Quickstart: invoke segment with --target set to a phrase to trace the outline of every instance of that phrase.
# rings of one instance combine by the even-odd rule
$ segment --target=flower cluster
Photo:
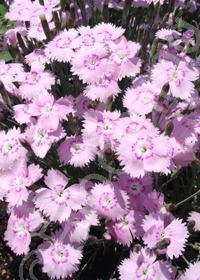
[[[142,280],[164,279],[197,280],[200,267],[199,262],[192,264],[181,276],[177,273],[174,260],[183,255],[191,233],[186,226],[193,223],[193,231],[200,231],[200,215],[196,210],[184,217],[179,217],[167,207],[162,181],[171,178],[183,167],[187,167],[196,160],[200,141],[200,101],[197,85],[200,74],[198,61],[185,51],[196,40],[193,33],[187,41],[188,34],[169,28],[170,17],[166,28],[159,29],[153,33],[153,40],[146,47],[144,55],[144,44],[138,40],[128,39],[126,29],[110,23],[98,23],[92,27],[88,25],[72,27],[73,11],[78,14],[76,21],[93,19],[91,7],[87,4],[84,10],[74,0],[68,10],[61,7],[58,0],[32,1],[14,0],[10,6],[7,18],[16,22],[14,28],[5,34],[5,42],[16,55],[12,63],[0,62],[1,101],[0,162],[0,199],[6,201],[9,215],[8,225],[4,236],[8,246],[19,256],[30,252],[31,238],[34,234],[39,235],[47,224],[54,230],[50,237],[37,247],[37,257],[42,266],[43,271],[52,279],[57,278],[73,277],[79,269],[87,241],[100,235],[103,241],[111,240],[123,247],[131,247],[130,257],[121,262],[116,273],[120,280]],[[104,1],[95,1],[94,9],[104,14],[106,10],[127,11],[127,1],[110,1],[106,9]],[[135,0],[130,3],[135,8],[159,7],[166,4],[164,0]],[[196,11],[195,3],[189,12]],[[177,1],[175,8],[179,7],[181,1]],[[156,47],[156,57],[152,50]]]

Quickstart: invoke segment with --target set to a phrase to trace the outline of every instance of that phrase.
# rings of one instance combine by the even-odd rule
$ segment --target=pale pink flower
[[[170,259],[177,258],[182,254],[185,248],[187,240],[189,236],[189,234],[185,223],[181,222],[183,221],[179,219],[174,219],[170,224],[166,225],[164,219],[165,218],[161,215],[155,214],[156,215],[151,214],[147,216],[146,217],[143,223],[143,228],[145,232],[144,236],[143,237],[144,242],[148,245],[149,248],[156,248],[156,245],[160,242],[165,239],[169,239],[170,242],[168,246],[164,249],[163,253],[165,253]]]
[[[127,211],[129,202],[128,203],[128,198],[127,194],[123,191],[117,188],[112,184],[108,182],[104,182],[106,183],[101,183],[95,184],[94,188],[91,190],[91,194],[89,198],[89,202],[91,207],[96,210],[99,215],[105,218],[109,218],[113,220],[121,219],[126,212]]]
[[[85,95],[92,100],[96,100],[96,99],[106,103],[108,100],[108,99],[112,97],[114,99],[120,91],[117,81],[113,80],[112,77],[106,76],[101,78],[100,77],[99,81],[94,83],[95,84],[88,85],[84,91],[84,95]]]
[[[120,80],[125,77],[130,77],[135,76],[138,72],[139,74],[141,63],[140,61],[136,56],[141,46],[137,43],[131,41],[127,41],[124,36],[124,38],[118,42],[117,42],[110,44],[111,53],[110,60],[114,64],[113,68],[114,67],[116,78]]]
[[[161,60],[160,62],[156,64],[152,72],[152,79],[156,86],[160,89],[160,91],[165,84],[169,84],[170,93],[175,97],[187,100],[191,95],[194,91],[194,86],[193,82],[198,79],[199,75],[199,72],[194,68],[193,68],[188,64],[185,63],[187,62],[182,61],[177,65],[170,61],[165,60]]]
[[[101,24],[97,24],[93,29],[93,32],[96,40],[98,41],[96,42],[108,44],[111,41],[113,41],[119,38],[124,34],[125,30],[125,29],[116,26],[110,23],[99,23]]]
[[[28,188],[42,177],[42,169],[37,165],[32,164],[28,166],[24,159],[22,159],[22,160],[16,163],[12,169],[4,173],[1,177],[1,187],[2,187],[7,190],[6,199],[6,200],[9,204],[9,207],[20,206],[23,202],[28,200],[29,192]]]
[[[25,140],[29,143],[35,155],[41,158],[44,158],[49,150],[51,148],[52,144],[57,142],[61,139],[65,137],[65,134],[63,129],[59,124],[58,128],[54,131],[51,131],[44,129],[41,125],[37,124],[31,124],[26,130],[24,134],[24,136]]]
[[[23,66],[22,64],[18,63],[12,63],[6,64],[4,60],[0,60],[0,81],[6,85],[12,84],[12,82],[14,82],[18,81],[19,76],[23,74],[24,73]]]
[[[110,112],[108,111],[103,111],[103,112],[92,110],[90,110],[84,114],[84,123],[82,132],[83,138],[84,139],[90,139],[90,141],[94,143],[102,149],[106,148],[104,147],[109,147],[114,148],[116,143],[114,139],[113,138],[113,133],[116,128],[117,130],[117,122],[120,117],[120,113],[117,111]]]
[[[91,226],[98,226],[99,222],[97,213],[93,210],[87,207],[83,207],[80,211],[72,212],[68,220],[62,225],[63,229],[63,232],[66,232],[69,237],[70,242],[80,243],[88,239],[89,233]]]
[[[79,36],[77,40],[78,42],[79,40],[79,47],[90,47],[94,46],[94,45],[96,41],[96,39],[93,32],[93,29],[88,26],[81,26],[78,28]]]
[[[62,32],[46,45],[45,52],[46,57],[52,61],[55,60],[61,62],[70,62],[72,58],[74,55],[74,49],[77,48],[78,44],[78,40],[75,39],[78,37],[78,31],[74,30],[76,29],[70,28],[72,29],[62,31]]]
[[[9,129],[6,134],[5,131],[0,131],[0,168],[5,169],[9,167],[12,167],[13,164],[20,159],[26,158],[27,151],[26,150],[22,145],[20,141],[23,138],[19,128],[15,128]]]
[[[82,167],[87,164],[91,161],[95,159],[97,152],[96,144],[90,141],[83,140],[81,136],[75,136],[73,137],[68,138],[59,146],[58,151],[58,153],[60,161],[65,164],[70,164],[75,166],[76,167]]]
[[[57,221],[61,222],[66,221],[70,217],[72,210],[76,211],[82,208],[82,205],[86,204],[86,193],[84,189],[80,185],[76,184],[70,186],[66,188],[67,184],[68,186],[69,179],[58,170],[50,169],[48,173],[44,180],[45,183],[48,188],[42,188],[38,190],[35,200],[35,204],[38,209],[43,212],[43,214],[49,217],[51,221]],[[49,202],[52,205],[49,208]]]
[[[5,233],[5,240],[14,253],[18,255],[24,254],[28,254],[29,248],[31,241],[31,233],[37,231],[41,226],[43,222],[43,220],[41,216],[38,212],[34,211],[35,212],[28,213],[30,214],[26,217],[23,216],[19,217],[12,213],[8,221],[8,225],[7,229]]]
[[[82,48],[76,52],[76,54],[72,60],[71,65],[72,63],[72,67],[71,69],[73,73],[74,74],[78,75],[80,79],[84,82],[91,83],[97,82],[102,76],[107,75],[113,72],[113,64],[107,59],[108,51],[103,45],[98,44],[91,47],[88,47]]]
[[[38,125],[43,128],[47,130],[56,130],[58,127],[60,122],[64,119],[65,119],[68,114],[73,113],[74,113],[73,105],[67,97],[63,97],[56,100],[55,99],[53,95],[48,93],[47,91],[43,91],[41,95],[39,95],[37,99],[33,100],[33,102],[29,104],[28,108],[28,112],[33,116],[37,116],[38,118]]]
[[[133,274],[135,280],[170,280],[174,279],[174,273],[167,262],[157,261],[156,260],[156,256],[150,253],[148,250],[142,249],[139,253],[133,252],[131,252],[130,257],[122,262],[118,269],[119,271],[120,276],[120,280],[133,280]]]
[[[124,173],[121,173],[119,177],[117,183],[118,187],[126,191],[129,196],[132,207],[135,210],[145,211],[145,210],[146,203],[143,202],[147,199],[149,192],[150,194],[152,190],[153,180],[152,176],[148,175],[143,176],[145,177],[139,178],[131,178],[128,174]]]
[[[52,73],[48,72],[49,71],[44,71],[44,66],[36,62],[37,63],[32,64],[30,72],[25,72],[20,76],[18,80],[21,84],[19,88],[19,93],[21,97],[30,100],[36,98],[40,95],[43,90],[47,89],[51,89],[51,87],[55,82],[55,78]]]
[[[180,280],[199,280],[200,278],[200,261],[197,262],[192,264],[191,263],[189,267],[185,272],[180,278],[177,279]]]
[[[180,37],[181,35],[181,33],[176,31],[177,30],[169,29],[162,28],[156,32],[156,37],[163,40],[170,41],[171,41]]]
[[[127,108],[130,114],[146,115],[152,112],[158,101],[158,97],[160,93],[156,86],[149,82],[147,82],[137,87],[129,88],[126,92],[123,101],[123,106]]]
[[[151,121],[144,116],[140,116],[134,114],[129,117],[123,117],[118,120],[117,125],[117,129],[113,130],[114,136],[118,141],[123,141],[123,139],[126,139],[130,137],[141,136],[143,137],[148,135],[153,137],[159,134],[159,130],[155,127]]]
[[[108,227],[110,233],[118,243],[125,245],[130,245],[133,241],[134,238],[139,238],[143,236],[143,230],[141,226],[143,218],[144,218],[144,213],[139,211],[131,210],[122,218],[115,222],[112,222]]]
[[[36,61],[42,65],[44,65],[48,62],[48,58],[45,55],[44,50],[40,49],[35,49],[34,51],[29,54],[25,56],[26,64],[27,62],[30,67],[35,61]]]
[[[42,265],[42,269],[44,273],[47,273],[50,278],[57,279],[63,279],[71,275],[78,270],[78,266],[82,257],[82,253],[80,249],[79,248],[75,248],[71,243],[58,239],[54,237],[52,241],[46,241],[39,246],[38,249],[38,258]]]
[[[148,172],[161,172],[166,174],[170,172],[172,148],[169,141],[168,136],[160,135],[153,138],[148,136],[129,137],[124,141],[122,140],[117,149],[118,154],[118,158],[123,166],[124,171],[129,174],[133,177],[142,177]],[[165,149],[162,148],[165,147]]]

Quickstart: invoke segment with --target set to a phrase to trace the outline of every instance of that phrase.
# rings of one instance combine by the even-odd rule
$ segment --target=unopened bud
[[[170,244],[171,242],[169,238],[165,238],[163,239],[157,243],[155,247],[157,248],[155,249],[163,250],[161,249],[166,249]]]

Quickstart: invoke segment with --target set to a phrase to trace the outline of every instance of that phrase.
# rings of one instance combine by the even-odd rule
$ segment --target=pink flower
[[[175,39],[179,38],[181,35],[181,33],[176,31],[176,30],[162,28],[156,32],[156,37],[163,40],[169,41],[173,41]]]
[[[29,104],[28,110],[32,117],[33,116],[38,116],[38,125],[43,128],[47,130],[55,130],[59,127],[59,122],[66,118],[67,115],[74,112],[73,105],[67,97],[61,98],[57,100],[55,100],[53,95],[50,94],[46,91],[44,91],[38,98],[34,100],[32,104]]]
[[[130,114],[132,114],[145,115],[150,113],[156,105],[158,101],[158,97],[160,93],[158,89],[152,83],[148,82],[137,87],[131,88],[129,88],[126,92],[126,93],[124,97],[123,104],[128,110]]]
[[[38,124],[31,124],[26,130],[24,135],[26,140],[27,140],[36,156],[41,157],[39,158],[44,158],[51,147],[52,144],[55,143],[64,137],[65,135],[63,128],[59,125],[57,129],[54,131],[48,131]]]
[[[153,180],[152,176],[148,175],[143,176],[145,177],[139,178],[131,178],[128,174],[124,173],[122,173],[119,177],[117,183],[118,187],[126,191],[129,196],[132,207],[135,210],[145,211],[146,203],[143,202],[146,201],[148,195],[152,190]]]
[[[35,49],[34,51],[29,54],[25,56],[26,63],[30,66],[36,61],[42,65],[46,65],[44,64],[48,62],[47,56],[46,58],[44,51],[45,50],[39,49]]]
[[[22,134],[20,133],[20,129],[16,128],[12,128],[7,131],[7,133],[4,132],[6,131],[0,131],[0,168],[6,169],[7,168],[12,167],[13,164],[20,159],[26,158],[27,151],[26,150],[21,144],[20,140],[22,139]]]
[[[196,212],[197,211],[192,211],[192,213],[191,211],[187,220],[189,222],[194,222],[194,228],[192,228],[196,231],[200,231],[200,213]]]
[[[76,212],[72,212],[68,220],[62,225],[64,233],[65,232],[67,232],[67,236],[69,236],[70,243],[71,242],[79,243],[88,239],[90,228],[91,226],[95,226],[99,225],[99,222],[97,214],[95,211],[87,207],[83,207],[82,209]]]
[[[170,268],[168,263],[160,261],[156,261],[156,256],[152,254],[150,254],[148,250],[142,249],[139,253],[131,252],[130,257],[122,262],[118,269],[119,269],[120,276],[120,280],[132,280],[134,274],[134,279],[137,280],[170,280],[174,279],[174,274],[172,269]]]
[[[41,168],[37,165],[32,164],[28,166],[27,167],[27,163],[23,159],[15,164],[13,168],[5,173],[1,176],[1,183],[3,188],[7,190],[6,199],[9,204],[10,207],[16,206],[20,206],[25,201],[27,201],[29,194],[29,192],[27,188],[29,187],[37,181],[43,176]]]
[[[78,37],[78,33],[75,29],[71,28],[72,29],[62,31],[59,35],[56,36],[53,40],[48,43],[45,49],[45,54],[51,61],[55,60],[61,62],[70,62],[72,58],[74,55],[74,50],[78,45],[78,40],[75,39]]]
[[[81,26],[78,28],[79,36],[77,40],[79,41],[79,45],[80,49],[82,47],[91,47],[95,44],[96,40],[96,39],[94,35],[93,29],[88,26]]]
[[[76,137],[72,137],[68,138],[59,146],[58,151],[59,158],[62,163],[74,165],[76,167],[82,167],[87,164],[91,161],[94,160],[97,153],[96,144],[82,139],[81,136],[74,136]]]
[[[28,253],[30,244],[31,242],[31,233],[38,230],[41,226],[43,222],[43,220],[41,216],[38,212],[34,211],[35,212],[28,213],[30,214],[26,217],[23,216],[19,217],[12,213],[8,221],[8,225],[7,229],[5,233],[5,240],[10,248],[12,249],[15,254],[19,255]]]
[[[177,279],[180,280],[199,280],[200,278],[200,261],[197,262],[193,264],[190,264],[189,268],[187,269],[183,275],[181,275],[181,277]]]
[[[21,97],[30,100],[38,97],[43,90],[47,89],[51,89],[51,86],[54,85],[55,81],[55,77],[50,72],[46,71],[44,71],[44,67],[41,64],[37,63],[33,63],[31,67],[31,71],[29,72],[25,72],[20,76],[18,81],[22,83],[21,84],[19,88],[19,93]]]
[[[171,223],[167,225],[165,224],[163,216],[157,214],[153,215],[147,215],[143,223],[143,228],[145,232],[144,236],[143,237],[144,242],[148,245],[149,248],[155,248],[157,244],[161,241],[165,239],[169,239],[169,244],[163,253],[167,253],[166,254],[170,259],[177,258],[181,255],[185,248],[186,242],[188,238],[189,235],[187,229],[186,224],[181,221],[183,220],[178,219],[174,219]]]
[[[87,83],[93,83],[99,81],[99,80],[102,76],[107,75],[113,72],[113,64],[106,58],[108,54],[107,50],[104,46],[100,45],[95,45],[92,47],[82,48],[76,52],[76,54],[72,60],[71,65],[72,63],[72,67],[71,69],[73,73],[74,74],[78,75],[80,79]]]
[[[116,65],[112,67],[114,67],[116,78],[120,80],[125,77],[128,76],[128,77],[135,76],[138,72],[139,74],[141,64],[140,60],[136,57],[136,55],[140,48],[140,45],[131,41],[127,41],[124,36],[121,41],[110,44],[110,45],[111,52],[110,61]]]
[[[42,269],[44,273],[47,273],[50,278],[62,279],[72,275],[72,274],[78,270],[78,266],[82,257],[82,253],[80,249],[75,247],[71,244],[62,240],[57,239],[53,238],[52,242],[50,241],[46,241],[38,247],[38,257],[43,266]]]
[[[131,117],[123,117],[118,120],[117,125],[117,129],[113,130],[114,136],[118,141],[123,141],[123,139],[126,139],[130,137],[134,137],[141,136],[143,137],[148,135],[153,137],[159,134],[159,130],[155,127],[151,121],[144,116],[141,116],[133,114]]]
[[[130,245],[133,241],[134,238],[138,238],[142,237],[143,233],[143,230],[141,226],[144,215],[142,212],[131,210],[122,218],[115,222],[112,222],[108,227],[110,233],[118,243],[125,245]]]
[[[6,64],[4,60],[0,60],[0,81],[6,85],[7,84],[11,84],[13,82],[17,81],[19,77],[20,74],[21,76],[24,72],[23,67],[23,65],[19,63],[12,63]]]
[[[108,99],[112,97],[115,98],[120,91],[117,81],[113,80],[112,77],[106,76],[101,78],[96,82],[94,84],[88,85],[84,91],[84,95],[85,95],[92,100],[96,100],[96,99],[106,103],[108,100]]]
[[[57,221],[62,222],[67,220],[71,214],[72,210],[76,211],[82,208],[82,207],[86,202],[86,194],[84,189],[80,185],[76,184],[70,186],[66,188],[69,181],[67,177],[63,175],[59,170],[50,169],[44,181],[48,188],[42,188],[38,190],[35,200],[35,204],[37,208],[50,218],[51,221]],[[49,208],[49,202],[52,205]]]
[[[32,39],[36,39],[37,41],[41,41],[46,40],[46,36],[44,32],[43,28],[40,22],[39,21],[36,25],[36,23],[30,26],[30,28],[28,30],[28,38]],[[52,24],[50,24],[48,25],[52,27]],[[50,29],[52,29],[51,27]]]
[[[115,142],[113,138],[113,133],[114,131],[117,127],[117,122],[121,114],[117,111],[112,112],[106,111],[101,112],[93,110],[89,110],[84,116],[84,127],[82,132],[83,138],[84,139],[90,139],[90,141],[94,143],[102,149],[104,149],[104,147],[109,147],[114,148],[115,144]]]
[[[125,192],[117,188],[109,182],[104,182],[106,183],[101,183],[95,184],[94,188],[91,190],[91,194],[89,198],[89,202],[91,206],[91,207],[95,209],[99,215],[105,218],[109,218],[113,220],[121,219],[126,212],[127,211],[129,202],[128,201],[128,197]]]
[[[152,79],[156,86],[157,86],[160,91],[165,84],[169,84],[170,92],[173,96],[178,98],[185,99],[187,100],[191,95],[194,91],[194,86],[193,82],[198,79],[199,75],[198,71],[195,69],[189,66],[186,62],[182,61],[177,65],[170,61],[162,60],[157,64],[156,64],[152,72]]]
[[[123,166],[123,170],[127,173],[136,178],[144,176],[148,172],[161,172],[166,174],[170,172],[171,159],[170,154],[172,152],[171,147],[169,141],[167,137],[162,135],[153,138],[148,136],[144,137],[140,136],[136,137],[130,137],[125,140],[127,141],[121,141],[118,148],[117,147],[118,153],[118,158]],[[162,148],[165,147],[165,149]]]
[[[96,42],[108,44],[110,42],[108,41],[113,41],[119,38],[124,34],[125,31],[126,30],[120,27],[117,27],[114,25],[110,23],[99,23],[101,24],[97,24],[93,29],[93,32],[96,40],[98,41]]]

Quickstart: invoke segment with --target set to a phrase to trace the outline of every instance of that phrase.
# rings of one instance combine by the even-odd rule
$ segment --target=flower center
[[[104,192],[101,197],[99,201],[99,203],[104,210],[109,210],[113,208],[113,206],[114,208],[116,204],[116,200],[112,194],[105,192]]]
[[[71,42],[71,39],[67,37],[68,38],[62,38],[58,39],[56,43],[56,47],[61,48],[68,48]]]
[[[100,60],[98,56],[93,54],[93,55],[87,57],[84,61],[84,66],[88,68],[90,70],[95,70],[100,64]]]
[[[37,137],[40,141],[44,136],[44,131],[42,129],[38,129],[37,133]]]
[[[59,245],[57,246],[51,250],[51,255],[53,260],[56,264],[65,263],[68,261],[68,257],[69,255],[68,251],[64,245]]]

